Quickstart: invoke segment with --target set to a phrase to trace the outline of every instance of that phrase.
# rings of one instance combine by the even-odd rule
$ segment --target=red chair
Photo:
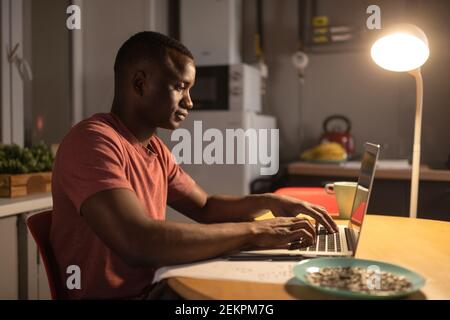
[[[335,196],[327,193],[324,188],[316,187],[287,187],[278,189],[274,193],[276,194],[289,196],[297,199],[302,200],[325,207],[329,214],[334,217],[337,217],[339,214],[337,202]]]
[[[42,260],[44,263],[50,289],[52,299],[56,300],[65,298],[65,291],[63,285],[60,281],[57,264],[50,243],[50,231],[52,220],[52,210],[31,215],[26,221],[27,226],[35,241],[41,255]]]

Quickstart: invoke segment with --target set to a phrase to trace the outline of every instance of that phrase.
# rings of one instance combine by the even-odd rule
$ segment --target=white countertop
[[[0,198],[0,218],[24,213],[37,210],[41,210],[53,207],[53,205],[51,193],[43,193],[23,197],[13,198]]]

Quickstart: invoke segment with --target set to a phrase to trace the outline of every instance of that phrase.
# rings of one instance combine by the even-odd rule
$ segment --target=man
[[[65,284],[69,276],[65,271],[73,264],[80,268],[80,288],[67,290],[68,298],[139,298],[148,295],[155,267],[184,263],[218,256],[244,248],[265,248],[288,247],[289,243],[303,239],[306,246],[315,239],[315,230],[309,221],[294,217],[300,213],[308,214],[332,232],[337,230],[336,225],[323,208],[290,198],[267,194],[242,197],[210,196],[179,167],[168,149],[155,134],[156,127],[177,129],[193,107],[189,92],[195,82],[195,68],[192,54],[180,43],[161,34],[150,32],[141,32],[128,39],[119,50],[115,62],[115,92],[111,113],[97,114],[73,127],[60,145],[54,165],[52,187],[54,210],[51,232],[51,242],[59,268],[61,282]],[[200,223],[194,224],[164,221],[166,204]],[[253,220],[265,210],[271,210],[277,218],[264,221]]]

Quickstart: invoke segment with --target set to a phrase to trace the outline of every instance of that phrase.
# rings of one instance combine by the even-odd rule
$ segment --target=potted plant
[[[51,173],[54,157],[51,148],[45,144],[41,143],[29,148],[22,148],[15,144],[9,145],[0,145],[0,197],[18,197],[43,192],[51,192]]]

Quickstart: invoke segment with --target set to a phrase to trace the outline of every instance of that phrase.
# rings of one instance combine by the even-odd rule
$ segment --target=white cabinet
[[[20,259],[20,263],[24,266],[19,267],[19,272],[21,272],[20,285],[27,288],[19,291],[19,298],[31,300],[47,300],[51,299],[50,291],[44,264],[41,258],[35,241],[25,224],[25,218],[33,214],[34,213],[31,213],[18,216],[18,230],[24,231],[25,235],[22,236],[23,240],[19,240],[19,244],[26,241],[26,246],[19,245],[19,250],[20,254],[26,254],[26,258]]]
[[[52,199],[50,194],[36,195],[12,199],[0,198],[0,299],[9,299],[13,300],[18,299],[50,299],[50,292],[44,266],[41,259],[38,256],[38,251],[34,240],[28,230],[25,223],[27,216],[36,212],[48,209],[52,207]]]
[[[18,279],[18,243],[16,222],[18,217],[12,216],[0,219],[0,295],[0,299],[17,299],[19,294]]]

